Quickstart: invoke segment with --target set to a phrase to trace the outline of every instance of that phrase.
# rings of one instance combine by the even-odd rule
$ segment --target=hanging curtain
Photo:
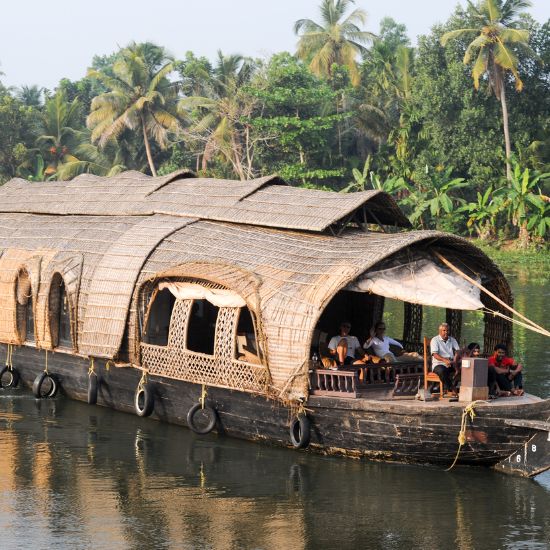
[[[236,293],[230,290],[220,289],[209,289],[195,283],[177,282],[162,282],[159,286],[159,290],[168,289],[176,299],[182,300],[191,299],[198,300],[203,298],[215,306],[220,307],[243,307],[247,304],[244,299]]]
[[[480,299],[480,290],[457,274],[426,259],[420,259],[409,263],[367,273],[346,287],[348,291],[369,292],[386,297],[416,304],[462,310],[476,310],[484,307]]]

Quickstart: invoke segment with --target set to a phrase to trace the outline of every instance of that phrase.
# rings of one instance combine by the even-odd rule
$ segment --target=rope
[[[11,371],[13,368],[13,364],[12,360],[13,356],[13,345],[11,344],[7,344],[7,350],[5,366]]]
[[[204,409],[205,405],[205,401],[207,396],[207,389],[205,384],[203,384],[202,387],[200,400],[199,401],[201,405],[201,409]]]
[[[138,390],[136,391],[140,392],[143,391],[145,386],[147,383],[147,371],[144,370],[141,378],[138,385]]]
[[[106,371],[109,371],[110,369],[111,363],[114,366],[116,366],[114,362],[115,361],[109,360],[105,363],[105,367]]]
[[[45,366],[44,371],[47,375],[48,373],[48,351],[46,348],[45,353]]]
[[[465,407],[462,413],[461,426],[458,436],[458,440],[459,446],[454,461],[451,466],[444,471],[449,471],[454,468],[457,462],[463,446],[466,442],[466,428],[468,417],[472,423],[476,415],[475,410],[475,406],[481,403],[487,402],[479,400],[471,403]]]
[[[464,273],[438,252],[433,253],[448,267],[460,276],[486,294],[508,310],[530,325],[530,326],[525,327],[531,330],[538,329],[537,332],[550,337],[550,332],[523,315],[506,303],[475,280]]]
[[[94,361],[94,357],[90,358],[90,366],[88,372],[89,377],[91,377],[93,373],[95,376]]]

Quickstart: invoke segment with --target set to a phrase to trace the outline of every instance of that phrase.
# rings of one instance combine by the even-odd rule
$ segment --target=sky
[[[189,50],[213,60],[219,48],[226,54],[237,53],[254,57],[267,57],[279,51],[295,51],[297,39],[293,32],[293,24],[297,19],[308,18],[319,22],[318,7],[321,0],[57,0],[48,3],[43,0],[1,0],[0,60],[1,82],[7,86],[37,85],[53,89],[62,77],[76,80],[84,77],[94,55],[109,54],[132,41],[151,41],[165,47],[173,55],[180,58]],[[432,25],[446,20],[457,4],[465,5],[467,0],[356,0],[356,6],[365,10],[368,15],[366,30],[377,33],[381,17],[388,16],[405,25],[414,44],[417,36],[429,32]],[[531,15],[540,22],[550,19],[550,0],[532,0]]]

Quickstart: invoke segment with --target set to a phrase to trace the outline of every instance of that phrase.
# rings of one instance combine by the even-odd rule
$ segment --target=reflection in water
[[[550,476],[541,476],[540,481],[516,479],[482,469],[462,468],[448,474],[437,468],[370,463],[319,456],[213,436],[201,438],[182,428],[65,400],[37,402],[22,389],[0,395],[0,528],[3,534],[2,548],[56,547],[93,548],[317,548],[326,547],[443,548],[455,546],[462,550],[543,545],[550,540],[550,518],[548,511]]]

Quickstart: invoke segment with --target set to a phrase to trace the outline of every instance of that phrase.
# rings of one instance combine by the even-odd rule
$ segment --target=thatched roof
[[[67,215],[134,216],[164,214],[271,227],[312,231],[322,231],[335,224],[351,221],[377,223],[408,228],[410,224],[390,195],[376,190],[347,194],[303,189],[289,186],[277,176],[269,176],[249,181],[242,181],[196,178],[188,171],[181,171],[167,176],[152,178],[137,172],[126,172],[111,178],[103,178],[91,175],[82,175],[69,182],[32,183],[21,179],[13,179],[0,188],[0,212]]]
[[[484,254],[462,238],[437,232],[402,232],[385,234],[348,229],[339,238],[319,231],[366,204],[376,210],[379,219],[384,215],[405,219],[394,214],[395,202],[383,193],[361,193],[346,195],[292,188],[271,177],[244,183],[190,178],[186,173],[155,179],[127,173],[115,178],[80,177],[68,184],[32,184],[13,180],[0,189],[0,307],[12,299],[17,269],[24,267],[30,279],[37,312],[37,345],[51,347],[46,311],[51,276],[56,272],[64,276],[76,325],[75,351],[85,356],[115,358],[124,343],[132,361],[139,361],[137,315],[139,288],[148,281],[169,275],[214,281],[240,293],[260,319],[267,342],[267,355],[274,387],[283,389],[307,360],[312,332],[323,309],[340,289],[380,262],[401,250],[437,246],[462,258],[491,279],[502,281],[502,274]],[[0,341],[18,343],[13,330],[13,311],[0,318]],[[293,223],[308,231],[295,231]]]

